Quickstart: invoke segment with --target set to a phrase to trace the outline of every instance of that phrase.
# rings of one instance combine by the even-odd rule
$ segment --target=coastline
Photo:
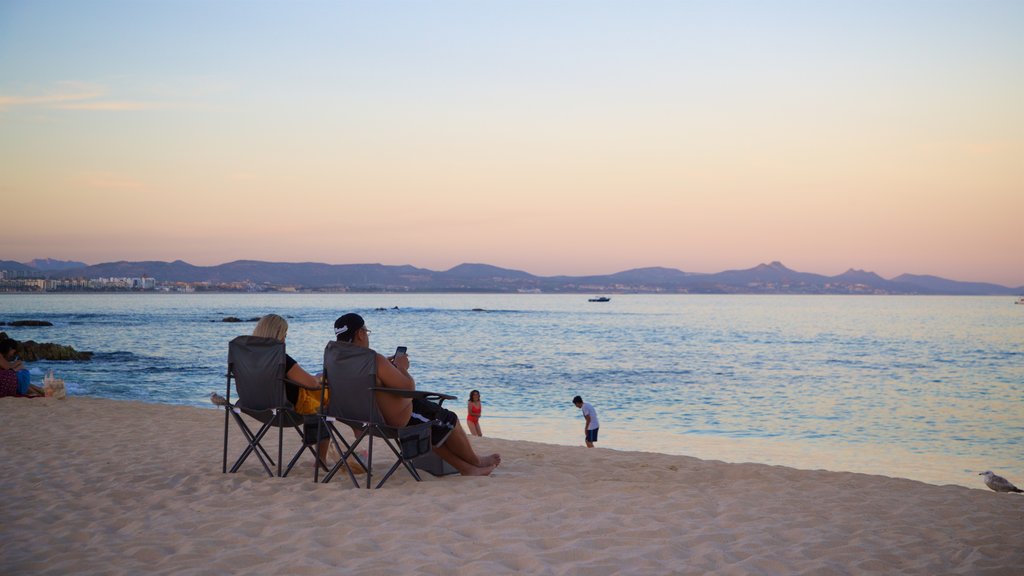
[[[973,489],[986,489],[978,474],[989,469],[1012,478],[1024,478],[1024,463],[1011,458],[1001,459],[944,454],[924,454],[889,445],[853,444],[831,441],[800,441],[752,437],[740,438],[709,435],[671,433],[650,424],[634,422],[622,423],[605,420],[601,432],[600,447],[629,452],[644,452],[693,457],[739,464],[752,463],[784,466],[804,470],[824,470],[896,477],[940,486],[955,485]],[[523,440],[567,446],[582,446],[581,420],[577,414],[557,420],[546,418],[539,427],[537,419],[514,415],[502,415],[489,412],[482,421],[486,435],[513,440]]]
[[[1024,572],[1024,496],[856,473],[815,471],[760,464],[734,464],[685,456],[563,446],[485,437],[472,439],[479,452],[501,451],[504,462],[491,478],[431,477],[418,484],[400,472],[380,491],[357,490],[342,480],[319,486],[311,481],[309,458],[304,458],[289,478],[267,478],[257,463],[248,461],[238,474],[222,475],[223,413],[209,409],[79,397],[64,400],[0,398],[0,414],[11,432],[0,450],[7,495],[2,506],[5,571],[12,574],[234,572],[320,572],[326,569],[361,575],[392,572],[396,566],[415,573],[635,573],[959,573],[1014,574]]]

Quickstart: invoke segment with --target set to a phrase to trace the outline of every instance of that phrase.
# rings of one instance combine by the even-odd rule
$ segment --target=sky
[[[441,271],[464,262],[481,262],[543,275],[602,274],[652,265],[706,273],[778,261],[797,270],[832,275],[856,267],[887,277],[910,273],[1024,286],[1024,2],[987,0],[679,1],[530,0],[387,1],[0,0],[0,259],[54,258],[95,263],[122,260],[176,260],[207,266],[242,259],[298,262],[407,264]]]

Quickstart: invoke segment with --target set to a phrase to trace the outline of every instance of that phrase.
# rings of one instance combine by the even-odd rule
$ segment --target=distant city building
[[[41,278],[41,274],[37,271],[33,270],[12,270],[4,269],[0,271],[0,280],[6,280],[24,278],[34,278],[36,279]]]

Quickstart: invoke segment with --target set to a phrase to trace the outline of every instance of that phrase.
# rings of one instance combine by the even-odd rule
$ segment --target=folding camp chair
[[[329,482],[365,438],[368,444],[367,461],[359,463],[366,469],[366,489],[372,486],[373,438],[381,438],[397,459],[375,487],[380,488],[401,465],[418,482],[421,478],[412,460],[431,453],[431,427],[436,421],[408,426],[395,427],[387,424],[380,413],[376,401],[376,392],[384,392],[401,396],[439,401],[457,398],[453,396],[423,391],[407,391],[376,387],[376,353],[372,350],[344,342],[332,341],[326,346],[324,354],[324,373],[330,392],[331,401],[322,416],[334,441],[344,444],[346,449],[342,457],[324,477],[323,482]],[[336,426],[339,422],[352,428],[356,433],[356,439],[350,444],[342,437]],[[349,474],[356,488],[360,485],[349,468]]]
[[[305,450],[309,450],[323,467],[327,468],[316,449],[317,437],[309,438],[299,426],[310,419],[294,411],[294,406],[288,401],[285,389],[286,356],[284,343],[275,339],[250,336],[240,336],[229,342],[224,438],[223,472],[227,473],[229,420],[233,418],[247,441],[246,447],[230,469],[230,473],[235,473],[250,455],[254,453],[269,476],[274,476],[272,466],[277,466],[277,476],[286,476]],[[300,437],[302,446],[295,453],[287,467],[282,474],[283,436],[285,427],[293,428]],[[277,464],[261,443],[273,427],[278,429]],[[254,433],[243,418],[243,413],[261,423],[260,428]],[[237,402],[231,403],[232,379],[238,396]],[[309,427],[313,429],[318,425],[317,418],[313,417]]]

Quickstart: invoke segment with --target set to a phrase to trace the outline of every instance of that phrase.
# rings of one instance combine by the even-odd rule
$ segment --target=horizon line
[[[762,262],[747,268],[733,268],[720,270],[716,272],[694,272],[666,266],[642,266],[610,272],[573,275],[569,274],[539,275],[525,270],[501,266],[484,262],[462,262],[444,270],[438,270],[417,266],[411,263],[401,264],[386,264],[379,262],[365,262],[333,263],[313,261],[282,261],[241,258],[210,265],[194,264],[181,258],[170,260],[111,260],[92,264],[75,260],[65,260],[48,258],[34,258],[26,262],[11,261],[34,268],[27,262],[46,261],[69,263],[83,263],[87,267],[109,264],[129,263],[133,264],[151,262],[169,264],[177,262],[200,268],[212,268],[240,262],[255,262],[267,264],[307,264],[331,266],[367,266],[402,267],[407,266],[432,272],[448,272],[461,266],[486,266],[503,270],[528,274],[540,278],[609,276],[633,271],[659,269],[668,270],[696,276],[708,276],[728,272],[741,272],[760,267],[780,267],[794,273],[819,275],[828,278],[834,278],[851,272],[873,274],[886,281],[892,281],[902,276],[910,276],[929,277],[956,282],[978,284],[987,284],[1008,289],[1024,289],[1024,284],[1018,286],[1001,284],[996,282],[973,280],[959,280],[931,274],[922,274],[905,272],[887,279],[873,271],[851,267],[841,273],[833,275],[798,270],[788,267],[780,260],[773,260],[769,262]],[[70,269],[49,271],[65,271]]]

